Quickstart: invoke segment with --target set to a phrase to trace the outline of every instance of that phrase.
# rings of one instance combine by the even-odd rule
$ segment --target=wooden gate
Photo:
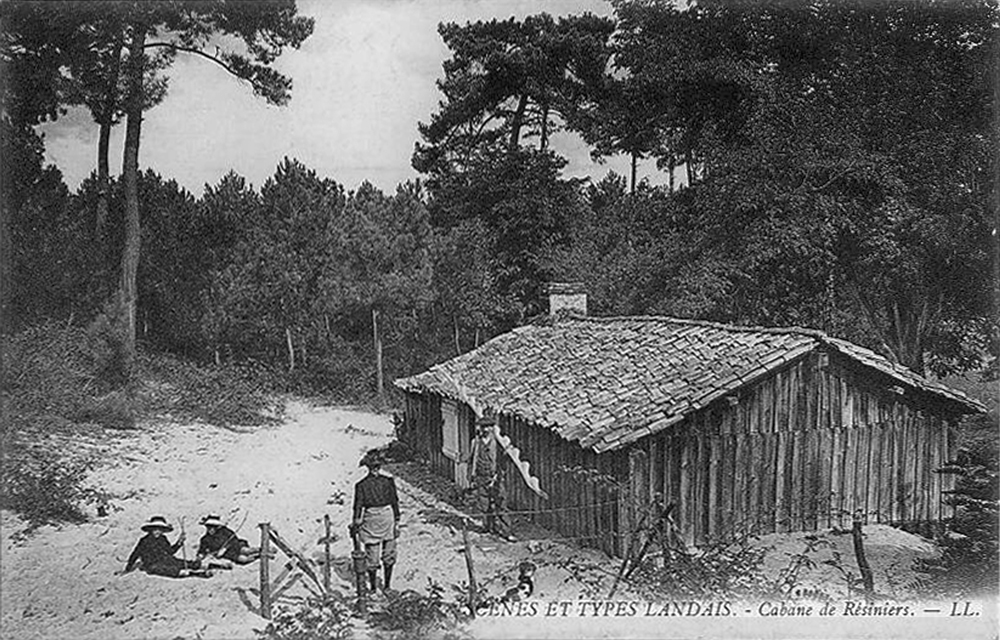
[[[317,542],[323,546],[324,560],[321,567],[317,567],[316,563],[306,556],[307,549],[316,544],[311,538],[300,550],[294,549],[270,523],[262,523],[258,525],[261,531],[261,556],[259,561],[260,613],[262,617],[271,619],[273,603],[293,586],[301,581],[308,591],[315,595],[326,595],[331,593],[331,562],[330,545],[333,540],[329,516],[325,514],[324,519],[323,537]],[[279,552],[285,556],[284,568],[271,580],[271,557],[277,557]]]

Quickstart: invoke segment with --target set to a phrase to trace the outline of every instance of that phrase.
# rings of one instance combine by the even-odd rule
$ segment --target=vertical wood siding
[[[943,492],[953,487],[951,478],[934,472],[946,461],[953,446],[948,415],[923,399],[894,393],[886,380],[879,380],[831,354],[824,366],[814,356],[802,359],[739,392],[737,404],[721,401],[663,432],[649,437],[631,446],[644,460],[634,471],[649,476],[630,485],[646,487],[632,501],[660,494],[666,504],[676,504],[676,521],[685,540],[695,544],[746,533],[788,532],[849,526],[855,516],[865,521],[906,525],[939,520],[951,514],[942,502]]]
[[[617,504],[618,492],[615,485],[627,479],[621,464],[625,458],[623,452],[610,452],[598,455],[560,437],[548,429],[502,413],[499,420],[500,429],[520,451],[520,459],[530,461],[529,473],[539,479],[541,488],[549,497],[545,500],[526,486],[510,459],[503,455],[501,464],[509,508],[515,511],[528,511],[517,517],[553,530],[583,546],[595,547],[612,555],[620,555],[622,543],[618,534],[621,514]]]
[[[434,472],[451,479],[455,477],[454,462],[443,453],[443,438],[441,408],[441,399],[437,395],[406,393],[406,425],[404,442],[415,450],[423,458],[427,461]]]
[[[499,427],[512,441],[549,497],[546,501],[528,488],[505,455],[501,462],[510,510],[532,512],[518,516],[616,556],[625,554],[639,519],[648,504],[675,504],[674,519],[686,541],[695,544],[746,533],[767,533],[849,527],[853,519],[905,525],[947,518],[952,510],[942,503],[943,492],[952,488],[954,479],[934,472],[955,454],[950,424],[955,417],[923,397],[893,393],[888,380],[869,373],[835,354],[829,354],[823,365],[815,355],[801,359],[701,411],[665,431],[642,439],[624,450],[596,454],[558,436],[548,429],[501,413]],[[432,394],[407,394],[405,441],[423,455],[438,474],[454,478],[453,462],[441,453],[440,399]]]
[[[626,509],[619,508],[617,484],[627,480],[627,461],[623,452],[610,452],[599,455],[563,439],[547,429],[501,413],[498,420],[501,433],[508,436],[519,450],[521,459],[530,462],[529,473],[539,479],[541,488],[549,497],[544,500],[524,483],[519,472],[507,456],[501,456],[500,465],[507,496],[508,509],[520,512],[516,517],[553,530],[583,546],[598,548],[611,555],[622,555],[623,543],[619,534]],[[450,478],[454,478],[454,463],[442,453],[440,398],[432,394],[406,393],[406,425],[400,437],[429,463],[435,473]]]

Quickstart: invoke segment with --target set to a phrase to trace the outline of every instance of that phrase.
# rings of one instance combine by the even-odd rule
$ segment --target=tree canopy
[[[585,282],[596,314],[660,314],[742,324],[809,326],[868,346],[917,371],[943,374],[995,364],[1000,345],[997,261],[995,83],[999,9],[985,0],[922,3],[813,0],[795,4],[705,0],[684,7],[642,0],[615,0],[613,17],[539,15],[439,26],[449,53],[440,83],[441,103],[422,125],[411,161],[423,178],[386,193],[367,182],[352,190],[288,157],[259,189],[232,172],[196,198],[167,177],[137,170],[141,115],[168,89],[162,72],[178,54],[207,56],[274,105],[287,101],[291,84],[272,67],[282,48],[299,46],[313,26],[291,3],[116,2],[117,13],[53,12],[51,29],[41,29],[47,7],[5,3],[11,31],[2,53],[13,78],[4,85],[3,155],[19,161],[3,164],[4,237],[15,241],[7,255],[16,327],[53,317],[89,321],[113,293],[134,277],[137,334],[151,345],[207,359],[254,358],[277,364],[297,383],[321,389],[367,389],[378,375],[370,353],[384,351],[388,375],[413,372],[478,344],[544,311],[543,284],[563,279]],[[120,178],[96,174],[72,193],[43,161],[43,145],[32,127],[72,104],[85,104],[100,127],[126,122],[126,166]],[[570,178],[553,133],[578,134],[595,157],[655,158],[658,171],[649,177]]]

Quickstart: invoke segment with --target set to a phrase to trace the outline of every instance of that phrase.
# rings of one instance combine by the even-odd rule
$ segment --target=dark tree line
[[[618,0],[613,19],[586,15],[440,25],[439,32],[452,54],[444,66],[441,107],[421,126],[412,162],[423,178],[388,195],[365,183],[353,191],[287,158],[258,190],[231,173],[198,198],[132,161],[119,179],[108,175],[99,158],[94,175],[72,194],[43,156],[34,125],[70,104],[84,104],[101,130],[155,105],[167,87],[159,72],[178,54],[205,55],[212,34],[232,34],[246,46],[238,53],[213,53],[217,62],[273,103],[287,101],[290,82],[268,66],[283,47],[301,44],[313,25],[295,14],[294,3],[119,2],[130,10],[99,14],[54,12],[51,28],[39,29],[37,14],[8,12],[3,126],[4,162],[4,222],[13,246],[6,268],[4,329],[16,330],[50,317],[88,323],[124,285],[135,258],[135,333],[141,341],[204,360],[259,358],[283,368],[304,385],[323,387],[371,386],[377,377],[373,346],[384,356],[387,377],[413,371],[478,344],[544,310],[542,284],[557,278],[586,282],[596,314],[672,314],[746,324],[813,326],[867,345],[916,370],[943,373],[979,367],[997,353],[996,129],[993,125],[998,9],[986,1],[772,3],[705,0],[683,9],[664,3]],[[631,175],[587,182],[568,178],[551,138],[561,130],[583,137],[596,159],[622,154],[633,159]],[[658,175],[638,176],[639,159],[655,159]],[[77,45],[90,52],[70,66],[64,63]],[[126,140],[127,159],[137,148],[139,130]]]
[[[14,130],[22,130],[47,119],[55,119],[70,105],[86,106],[100,129],[97,157],[97,188],[95,233],[102,234],[109,209],[110,190],[108,164],[110,129],[124,118],[126,123],[121,179],[125,201],[124,236],[120,254],[119,282],[116,293],[124,311],[122,333],[127,352],[133,352],[136,330],[137,274],[140,262],[141,230],[138,194],[139,154],[143,113],[161,101],[167,91],[168,79],[163,73],[178,54],[198,55],[214,62],[230,74],[251,84],[253,91],[275,105],[288,102],[291,81],[270,66],[285,47],[297,47],[312,33],[313,20],[298,16],[294,0],[241,3],[171,0],[115,0],[72,4],[9,1],[0,6],[4,35],[3,61],[9,72],[4,84],[4,118]],[[225,37],[242,43],[242,50],[228,50]],[[17,189],[20,185],[11,183],[4,188]]]

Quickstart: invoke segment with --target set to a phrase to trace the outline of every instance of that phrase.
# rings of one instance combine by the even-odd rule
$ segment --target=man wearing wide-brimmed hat
[[[217,514],[209,514],[201,519],[201,524],[206,528],[206,532],[200,540],[197,556],[204,568],[218,567],[225,568],[232,568],[232,563],[241,564],[248,564],[260,558],[260,550],[251,546],[247,540],[237,537],[235,532],[226,526]]]
[[[377,588],[377,570],[381,563],[384,573],[383,590],[389,590],[396,556],[396,539],[399,535],[399,522],[400,514],[398,497],[394,479],[380,473],[383,460],[378,451],[370,451],[362,458],[360,465],[368,467],[368,475],[356,484],[354,494],[352,535],[358,535],[367,555],[366,563],[371,591],[375,592]]]
[[[497,458],[498,446],[495,435],[496,419],[493,411],[486,408],[476,421],[478,437],[474,440],[468,457],[470,490],[476,499],[476,507],[483,511],[486,532],[495,534],[507,540],[513,540],[502,514],[505,498],[504,489]]]
[[[188,561],[174,557],[174,553],[182,547],[186,536],[182,533],[172,545],[164,535],[174,529],[162,516],[152,516],[141,528],[146,534],[139,541],[128,559],[125,569],[126,574],[138,566],[147,573],[169,577],[211,576],[211,572],[201,569],[198,561]]]

